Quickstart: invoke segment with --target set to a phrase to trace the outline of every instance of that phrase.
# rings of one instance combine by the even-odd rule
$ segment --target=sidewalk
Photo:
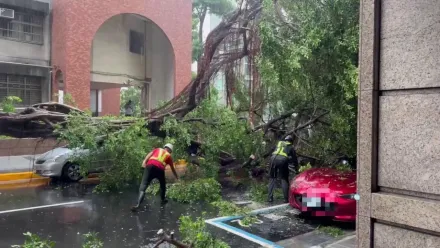
[[[10,156],[1,156],[0,159],[0,173],[9,173],[24,172],[28,172],[32,171],[34,159],[36,159],[39,155],[40,154],[36,155],[32,155]]]
[[[340,240],[328,245],[329,246],[324,246],[327,248],[355,248],[356,246],[356,235],[352,235],[350,236],[345,238],[341,240]]]
[[[38,175],[34,174],[32,170],[34,161],[39,155],[32,155],[10,156],[0,156],[0,190],[24,187],[30,187],[43,185],[48,183],[51,180],[48,178],[44,178]]]
[[[278,242],[278,244],[285,248],[289,247],[302,248],[356,248],[356,236],[354,231],[347,233],[343,236],[338,238],[335,238],[324,233],[317,231],[313,231],[289,239]]]

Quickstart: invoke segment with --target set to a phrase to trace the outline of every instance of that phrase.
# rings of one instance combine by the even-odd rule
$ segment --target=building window
[[[0,74],[0,102],[4,100],[8,96],[16,96],[22,99],[22,102],[17,106],[21,107],[25,107],[42,102],[42,86],[40,77],[36,77],[16,75],[4,74]]]
[[[2,38],[25,42],[40,44],[43,44],[43,30],[44,16],[25,13],[15,12],[15,17],[12,19],[0,18],[0,38]]]
[[[142,55],[144,54],[144,50],[145,38],[143,33],[138,32],[131,30],[130,31],[130,41],[129,39],[130,47],[130,52],[133,53]]]

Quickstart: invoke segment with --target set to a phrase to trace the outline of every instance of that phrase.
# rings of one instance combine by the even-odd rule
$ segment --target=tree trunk
[[[199,44],[203,46],[203,27],[205,20],[207,12],[207,8],[205,6],[199,16],[199,29],[198,34]],[[199,68],[199,64],[200,56],[197,60],[197,68]]]

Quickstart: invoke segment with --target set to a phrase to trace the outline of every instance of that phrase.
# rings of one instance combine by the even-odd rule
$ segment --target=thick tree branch
[[[173,245],[177,247],[178,248],[191,248],[191,246],[185,244],[179,241],[174,239],[174,235],[173,231],[170,235],[167,235],[161,228],[158,233],[161,237],[161,238],[153,247],[153,248],[157,248],[163,243],[168,243]]]
[[[295,31],[295,33],[298,29],[298,25],[290,22],[287,20],[285,15],[282,10],[282,8],[279,3],[279,0],[273,0],[274,7],[276,16],[278,17],[278,19],[293,31]]]
[[[284,138],[288,136],[289,135],[291,135],[296,132],[305,128],[306,128],[311,125],[315,123],[321,118],[326,115],[330,113],[328,111],[316,116],[305,123],[287,132],[283,137]]]
[[[281,120],[291,117],[292,115],[293,114],[297,112],[296,110],[292,110],[285,113],[280,116],[273,119],[269,121],[265,124],[260,125],[256,127],[255,127],[253,131],[257,131],[261,129],[264,129],[264,133],[267,133],[268,129],[275,123]]]

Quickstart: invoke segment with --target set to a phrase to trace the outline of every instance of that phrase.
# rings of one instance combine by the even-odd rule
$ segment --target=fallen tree
[[[168,135],[162,128],[166,118],[173,118],[180,123],[190,123],[194,125],[205,125],[215,129],[226,124],[221,121],[198,116],[197,118],[187,116],[209,96],[210,83],[218,71],[225,71],[228,106],[240,113],[245,113],[247,117],[239,116],[248,120],[246,125],[249,133],[262,133],[268,147],[272,146],[277,140],[290,134],[295,137],[297,146],[315,150],[306,157],[318,159],[329,154],[321,154],[320,150],[328,150],[332,153],[340,153],[339,148],[334,148],[334,144],[344,143],[344,133],[347,129],[346,124],[353,119],[352,106],[346,103],[353,100],[352,95],[348,100],[342,99],[343,92],[331,95],[332,98],[317,101],[317,97],[326,98],[333,88],[341,87],[340,77],[332,78],[331,70],[324,71],[330,75],[324,78],[319,76],[320,68],[312,67],[316,62],[312,61],[305,64],[301,60],[307,59],[300,57],[291,63],[292,55],[301,56],[302,49],[298,49],[294,46],[289,47],[289,43],[300,44],[306,35],[294,35],[302,32],[301,21],[296,14],[288,9],[297,10],[290,5],[310,3],[306,2],[293,3],[289,1],[275,0],[253,0],[249,1],[239,1],[237,9],[225,16],[221,23],[208,35],[199,62],[197,75],[180,94],[162,106],[144,114],[145,125],[152,134],[163,138]],[[69,113],[84,113],[77,108],[56,103],[41,103],[33,106],[17,114],[0,113],[0,134],[17,138],[38,137],[50,137],[55,135],[54,130],[58,127],[65,127],[69,121]],[[248,102],[239,106],[244,108],[238,111],[232,101],[240,86],[246,85],[240,81],[235,68],[243,58],[250,58],[252,63],[256,63],[257,55],[263,60],[258,65],[265,85],[258,85],[259,80],[258,71],[252,69],[252,78],[258,82],[248,84],[249,97]],[[139,120],[119,118],[105,122],[114,130],[127,128]],[[321,140],[311,140],[307,133],[328,127]],[[84,125],[100,125],[101,118],[84,115]],[[342,118],[347,119],[341,129],[333,136],[334,129],[333,120],[340,122]],[[233,162],[231,152],[225,151],[227,155],[221,163]],[[302,87],[292,86],[292,82],[301,82],[301,80],[307,81]],[[270,121],[263,117],[265,107],[270,113]],[[226,43],[233,45],[234,49],[224,50]],[[315,42],[304,50],[311,51],[315,48]],[[342,102],[343,108],[338,109],[334,103]],[[263,7],[272,17],[266,19]],[[270,92],[261,97],[257,91]],[[323,13],[330,13],[325,10],[325,5],[320,6]],[[326,86],[328,80],[333,83],[332,88]],[[291,66],[295,63],[303,63],[303,66]],[[327,87],[315,93],[313,89],[319,89]],[[266,8],[271,1],[274,6]],[[241,158],[246,160],[250,153]],[[283,107],[276,107],[279,102]],[[342,151],[347,150],[348,143]],[[322,148],[315,145],[319,142]],[[342,113],[347,113],[348,119]],[[296,96],[291,98],[292,92]],[[238,104],[239,100],[233,100]],[[325,65],[320,67],[326,69]]]
[[[145,114],[146,120],[151,124],[150,128],[155,128],[155,124],[162,125],[164,117],[174,116],[180,119],[197,107],[198,103],[208,96],[210,82],[217,72],[227,65],[238,61],[247,56],[256,52],[255,48],[248,46],[249,39],[255,34],[255,30],[259,27],[251,24],[262,10],[262,0],[253,0],[239,3],[238,8],[226,16],[221,22],[208,36],[204,45],[203,52],[198,64],[198,72],[197,77],[188,84],[181,93],[165,104]],[[5,113],[0,112],[0,135],[5,135],[18,138],[35,137],[46,137],[51,136],[56,125],[63,125],[68,119],[68,114],[72,112],[83,112],[73,107],[56,103],[43,103],[32,106],[17,114]],[[229,37],[233,37],[240,40],[243,44],[243,48],[232,53],[219,53],[219,46]],[[123,121],[115,121],[113,125],[122,127],[130,124],[134,121],[125,120]],[[90,118],[91,123],[96,118]]]

